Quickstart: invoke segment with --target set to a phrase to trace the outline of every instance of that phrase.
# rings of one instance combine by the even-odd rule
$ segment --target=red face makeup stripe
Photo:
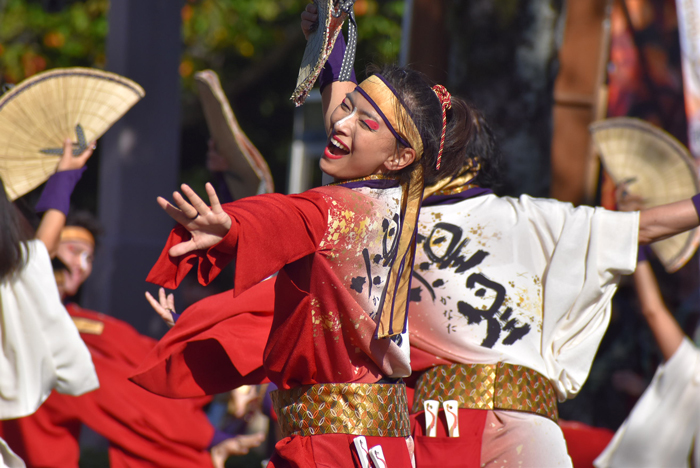
[[[366,120],[364,121],[370,129],[374,130],[378,130],[380,126],[377,122],[370,120]]]

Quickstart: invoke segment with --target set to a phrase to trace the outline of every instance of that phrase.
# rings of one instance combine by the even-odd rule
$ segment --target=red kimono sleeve
[[[197,251],[173,259],[167,252],[172,246],[189,239],[189,233],[181,226],[176,227],[171,233],[158,260],[147,277],[147,281],[174,290],[190,270],[197,265],[198,281],[203,285],[209,284],[231,260],[236,259],[236,269],[233,292],[235,297],[279,270],[285,265],[315,252],[326,229],[328,216],[328,204],[326,196],[319,192],[311,190],[298,195],[264,194],[223,205],[223,209],[232,219],[231,229],[220,243],[205,251]]]
[[[267,382],[263,367],[263,354],[273,320],[275,278],[264,281],[254,286],[235,299],[229,291],[205,298],[184,311],[177,323],[159,342],[137,369],[131,379],[134,383],[154,393],[171,398],[187,398],[221,393],[243,385],[249,385]]]

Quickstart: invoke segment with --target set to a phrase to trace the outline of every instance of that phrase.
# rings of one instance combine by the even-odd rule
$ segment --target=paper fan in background
[[[313,32],[309,36],[300,67],[296,88],[291,98],[298,107],[303,104],[333,49],[337,37],[341,30],[344,21],[348,18],[348,14],[337,9],[338,0],[313,0],[318,9],[318,28]]]
[[[210,70],[206,70],[195,74],[195,79],[198,86],[200,100],[202,104],[206,121],[212,138],[220,155],[226,159],[229,169],[224,175],[224,179],[234,200],[262,193],[270,193],[274,191],[273,181],[268,165],[262,156],[245,135],[239,125],[228,101],[221,87],[219,79],[216,73]]]
[[[609,119],[593,123],[590,127],[593,139],[600,152],[603,165],[606,171],[617,185],[627,180],[631,181],[628,185],[629,194],[641,196],[646,208],[674,202],[690,198],[699,191],[698,179],[694,160],[685,147],[672,136],[647,122],[632,118],[622,117]],[[693,255],[700,241],[700,230],[696,228],[668,239],[650,244],[653,250],[668,272],[675,272],[685,264]]]
[[[61,154],[64,140],[69,137],[78,142],[73,154],[80,154],[88,142],[98,139],[137,102],[145,95],[143,89],[135,82],[115,74],[89,68],[66,68],[51,70],[34,76],[20,83],[0,97],[0,176],[4,182],[8,197],[13,200],[32,190],[44,182],[54,173]]]

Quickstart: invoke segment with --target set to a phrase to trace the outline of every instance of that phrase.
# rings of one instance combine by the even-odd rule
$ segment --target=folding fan
[[[89,142],[99,138],[138,101],[145,95],[143,89],[135,82],[115,74],[89,68],[66,68],[51,70],[34,76],[20,83],[0,97],[0,175],[5,185],[8,197],[13,200],[36,188],[55,172],[62,150],[63,143],[66,138],[77,140],[74,155],[80,154]]]
[[[699,184],[694,160],[685,147],[672,136],[647,122],[632,118],[623,117],[609,119],[593,123],[590,127],[593,139],[599,149],[604,168],[616,185],[629,180],[628,193],[641,196],[645,208],[674,202],[689,198],[699,192]],[[678,271],[692,256],[700,243],[700,230],[697,228],[650,245],[668,272]]]
[[[313,0],[318,9],[318,21],[319,27],[309,35],[298,77],[296,88],[291,98],[298,107],[303,104],[333,49],[337,37],[340,32],[345,19],[350,18],[350,32],[349,41],[341,68],[340,81],[347,81],[350,76],[355,56],[355,49],[357,41],[356,24],[353,10],[354,0]]]
[[[210,70],[205,70],[196,74],[195,79],[197,83],[206,121],[212,138],[215,142],[217,150],[226,160],[230,170],[224,173],[224,178],[230,193],[235,200],[262,193],[270,193],[274,191],[273,181],[267,164],[262,156],[243,132],[221,87],[219,79],[216,73]]]

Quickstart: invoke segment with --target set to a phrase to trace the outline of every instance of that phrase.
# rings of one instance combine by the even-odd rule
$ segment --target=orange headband
[[[94,247],[95,243],[95,240],[92,234],[86,229],[82,227],[76,226],[67,226],[62,229],[60,237],[60,241],[82,241],[88,243]]]

